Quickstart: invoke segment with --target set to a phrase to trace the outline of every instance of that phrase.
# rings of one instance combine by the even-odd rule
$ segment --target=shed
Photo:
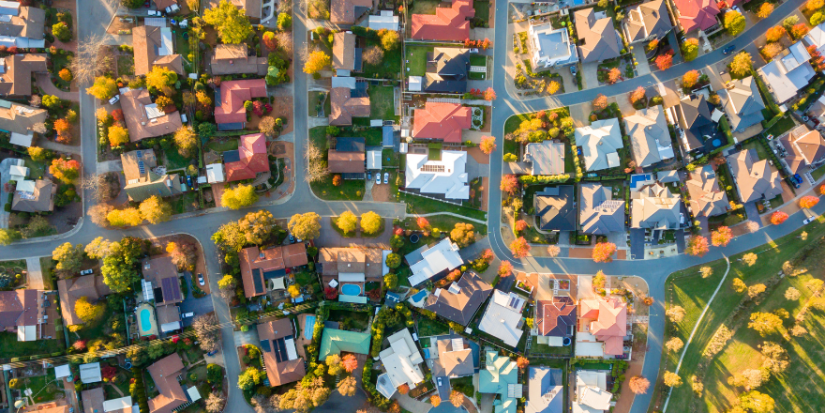
[[[367,151],[367,170],[382,170],[382,151]]]
[[[79,368],[80,372],[80,376],[81,382],[85,384],[94,383],[102,381],[101,368],[99,362],[94,363],[82,364]]]

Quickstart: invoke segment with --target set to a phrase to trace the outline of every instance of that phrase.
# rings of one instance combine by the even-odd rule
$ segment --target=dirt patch
[[[380,185],[373,185],[371,194],[372,192],[373,201],[378,202],[390,202],[390,191],[391,185],[386,185],[382,184]]]
[[[189,244],[195,246],[197,257],[194,271],[192,271],[192,282],[197,284],[197,274],[203,274],[205,279],[205,285],[201,286],[197,286],[209,295],[210,291],[208,279],[209,275],[207,271],[202,247],[201,246],[197,239],[185,234],[179,234],[152,239],[153,244],[159,245],[165,252],[166,245],[170,242],[174,242],[179,245]]]
[[[291,88],[281,87],[275,89],[274,96],[275,98],[272,104],[273,110],[270,116],[277,117],[285,118],[284,127],[280,134],[286,134],[293,131],[293,97],[291,93]]]
[[[482,132],[490,132],[491,130],[491,122],[492,116],[491,112],[492,108],[489,106],[484,106],[483,109],[483,116],[486,121],[481,129]]]
[[[211,150],[204,154],[204,164],[207,164],[205,165],[216,163],[220,163],[221,159],[221,155],[216,152]]]
[[[212,190],[215,202],[216,207],[222,207],[221,201],[222,195],[224,191],[224,183],[217,183],[212,185]]]
[[[579,258],[592,259],[593,248],[569,248],[569,258]]]
[[[108,34],[116,35],[122,30],[133,30],[136,26],[134,17],[132,18],[133,22],[125,22],[121,21],[119,17],[114,17],[111,22],[107,29]]]
[[[489,164],[489,155],[484,154],[479,147],[473,147],[471,148],[467,148],[466,150],[471,157],[479,164]]]

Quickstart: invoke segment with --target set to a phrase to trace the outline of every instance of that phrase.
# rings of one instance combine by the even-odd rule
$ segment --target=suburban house
[[[180,308],[176,305],[163,305],[161,306],[157,306],[155,310],[161,333],[168,333],[180,330],[182,329],[182,321],[180,312]]]
[[[711,165],[706,165],[700,169],[689,172],[690,179],[685,182],[690,198],[689,204],[691,211],[695,217],[710,217],[719,215],[730,211],[730,205],[725,191],[720,188],[716,172]]]
[[[781,104],[796,96],[800,90],[807,86],[816,73],[808,60],[812,58],[801,41],[795,43],[778,55],[774,57],[772,61],[757,70],[768,88],[776,99],[777,104]]]
[[[262,19],[262,2],[257,0],[230,0],[228,1],[240,10],[244,11],[246,15],[254,25]],[[208,7],[204,8],[217,8],[220,0],[207,0]],[[276,11],[274,15],[278,15]]]
[[[349,77],[337,77],[332,80],[338,79],[347,86],[341,87],[332,86],[329,96],[331,107],[331,112],[329,116],[329,124],[335,126],[347,126],[352,124],[352,118],[357,117],[370,117],[370,100],[367,90],[368,83],[364,82],[356,82],[355,78]]]
[[[58,186],[48,179],[44,180],[30,180],[24,179],[17,182],[12,200],[11,207],[12,211],[27,212],[48,212],[54,210],[54,200]]]
[[[625,35],[626,40],[631,44],[644,42],[656,39],[662,39],[673,29],[665,0],[653,0],[627,8],[626,19],[623,20],[622,25]]]
[[[151,0],[154,4],[158,11],[162,11],[166,9],[167,7],[178,6],[179,4],[178,0]]]
[[[620,56],[620,50],[623,48],[621,40],[614,27],[612,18],[606,16],[600,19],[597,19],[593,8],[578,10],[574,12],[575,28],[581,43],[578,48],[582,63],[599,62],[609,59],[615,58]]]
[[[400,16],[394,15],[392,10],[381,10],[379,15],[369,15],[367,19],[367,27],[376,31],[383,29],[393,31],[398,31],[400,27]]]
[[[143,282],[143,294],[146,301],[154,300],[157,305],[172,305],[182,302],[184,297],[181,292],[178,269],[169,256],[162,256],[144,260],[142,266]]]
[[[174,53],[174,49],[173,34],[171,28],[166,27],[166,19],[146,19],[146,25],[135,27],[132,32],[133,36],[134,61],[135,75],[139,76],[143,76],[149,73],[154,66],[160,66],[168,69],[180,75],[184,74],[183,64],[181,55]]]
[[[565,173],[565,144],[557,140],[545,140],[539,143],[527,143],[523,161],[531,164],[531,175],[537,176],[546,175],[560,175]]]
[[[576,378],[575,385],[575,397],[571,404],[573,413],[596,413],[611,411],[611,402],[613,395],[607,391],[607,379],[608,371],[599,371],[579,369],[575,371]]]
[[[7,47],[28,48],[45,48],[45,37],[44,32],[46,20],[46,11],[38,7],[30,6],[22,6],[20,2],[4,1],[0,9],[0,35],[0,44]]]
[[[209,67],[213,75],[252,74],[259,76],[266,76],[268,69],[268,61],[266,56],[259,57],[254,54],[250,55],[248,46],[244,44],[231,45],[229,44],[220,44],[215,46],[215,50],[210,59]]]
[[[718,26],[717,15],[721,12],[715,0],[674,0],[675,6],[676,18],[681,29],[685,34],[698,30],[709,32],[715,30]]]
[[[452,7],[436,7],[434,15],[424,14],[412,14],[411,38],[415,40],[449,41],[458,42],[462,42],[466,39],[470,38],[470,21],[475,15],[475,10],[473,6],[473,0],[452,0]]]
[[[678,119],[678,124],[681,131],[681,143],[686,152],[689,152],[706,149],[706,144],[711,143],[714,138],[720,140],[720,146],[722,139],[726,139],[722,133],[718,133],[718,125],[712,114],[714,110],[703,95],[692,95],[680,101],[679,109],[676,111]],[[712,144],[707,152],[716,148]]]
[[[729,122],[731,131],[734,132],[742,132],[751,126],[760,124],[764,118],[761,111],[766,108],[759,91],[756,82],[752,76],[746,78],[730,81],[727,88],[717,90],[721,103]]]
[[[304,360],[298,356],[296,348],[293,324],[290,318],[283,318],[278,320],[257,324],[257,330],[269,387],[275,387],[300,380],[306,375]]]
[[[120,398],[105,400],[105,393],[103,387],[99,387],[89,390],[85,390],[81,392],[81,398],[84,409],[82,413],[131,413],[133,405],[131,396],[125,396]],[[56,413],[58,412],[49,412]]]
[[[819,131],[815,130],[809,130],[804,124],[796,127],[778,141],[785,149],[788,153],[781,160],[792,174],[805,173],[822,164],[825,159],[825,141]]]
[[[489,302],[486,310],[478,325],[478,329],[500,340],[507,345],[516,348],[523,334],[523,322],[522,311],[526,302],[524,297],[511,292],[509,294],[499,290],[494,290],[492,298]]]
[[[535,327],[532,333],[537,336],[537,342],[548,346],[559,347],[571,344],[576,328],[576,305],[570,297],[556,296],[551,300],[538,300],[536,307]]]
[[[124,190],[131,201],[140,202],[152,196],[166,197],[181,194],[182,190],[178,174],[166,174],[165,170],[156,172],[157,159],[153,149],[144,149],[122,153],[121,158],[126,183]]]
[[[431,53],[427,53],[426,77],[416,76],[410,76],[408,90],[412,92],[449,93],[463,94],[467,92],[468,72],[470,68],[470,54],[468,49],[452,48],[437,48]]]
[[[606,235],[612,232],[621,232],[625,231],[625,201],[622,199],[613,200],[611,189],[595,183],[584,183],[579,185],[579,194],[578,198],[579,206],[579,230],[586,234],[601,235]]]
[[[262,132],[256,134],[244,135],[240,137],[238,149],[223,152],[223,160],[225,165],[226,177],[226,181],[230,182],[242,180],[255,179],[258,174],[262,173],[266,173],[270,171],[269,161],[267,153],[267,148],[266,137]]]
[[[781,185],[782,181],[778,170],[769,164],[767,159],[759,160],[754,148],[750,150],[742,150],[727,157],[727,163],[736,185],[742,203],[746,203],[763,199],[768,200],[772,199],[784,192]]]
[[[478,310],[491,294],[492,286],[483,280],[474,271],[466,271],[461,278],[451,284],[447,289],[437,288],[431,295],[427,296],[424,309],[431,311],[439,316],[466,327],[472,320]]]
[[[672,142],[662,106],[656,106],[637,111],[635,114],[624,118],[627,133],[630,137],[630,143],[632,156],[637,165],[643,168],[674,157]]]
[[[561,186],[551,186],[545,187],[542,191],[534,193],[533,204],[533,208],[540,229],[546,231],[575,231],[577,228],[577,209],[575,199],[575,187],[571,185],[563,185]]]
[[[567,28],[563,26],[558,28],[553,28],[551,22],[546,22],[539,24],[530,24],[528,31],[528,40],[530,47],[530,61],[534,71],[578,63],[578,54],[575,43],[571,42]]]
[[[424,362],[422,355],[412,337],[408,328],[403,329],[388,337],[387,337],[390,347],[380,352],[379,357],[387,372],[380,375],[378,379],[381,382],[381,376],[386,376],[391,384],[392,392],[386,391],[382,394],[387,398],[391,398],[397,388],[405,384],[411,389],[415,388],[417,384],[424,381],[424,375],[419,365]]]
[[[432,246],[426,245],[406,255],[405,260],[410,266],[412,274],[409,278],[410,285],[414,287],[423,282],[445,274],[459,267],[463,264],[463,260],[460,255],[458,245],[451,242],[450,238],[445,238]]]
[[[251,101],[256,98],[263,98],[267,97],[266,83],[264,79],[247,79],[243,80],[223,81],[216,90],[214,116],[219,130],[240,130],[244,128],[246,124],[246,110],[243,105],[247,101]]]
[[[181,115],[178,111],[167,113],[163,112],[163,108],[158,108],[156,104],[152,102],[151,97],[147,89],[130,89],[120,94],[121,106],[129,133],[130,142],[135,142],[148,138],[172,134],[182,127]]]
[[[91,275],[87,275],[75,278],[65,279],[58,280],[57,284],[61,306],[61,311],[66,326],[84,324],[83,320],[79,318],[75,311],[75,307],[77,300],[83,297],[90,303],[95,303],[111,293],[110,288],[105,284],[102,276]]]
[[[332,0],[330,6],[330,21],[335,24],[342,25],[351,25],[355,23],[358,18],[372,9],[373,5],[373,0]]]
[[[436,345],[438,356],[432,367],[433,375],[435,377],[457,378],[462,377],[473,376],[478,363],[471,344],[459,335],[455,334],[451,336],[442,336],[436,341]]]
[[[241,271],[245,296],[249,298],[265,295],[268,291],[278,289],[285,289],[283,278],[287,275],[287,269],[307,265],[308,261],[306,253],[306,247],[302,242],[283,246],[273,247],[261,250],[256,246],[244,248],[239,255]]]
[[[574,134],[577,146],[582,149],[585,162],[585,170],[590,172],[612,168],[620,167],[621,163],[617,150],[622,148],[623,144],[619,122],[618,118],[593,121],[589,126],[580,127],[575,129]]]
[[[498,351],[488,347],[485,351],[485,368],[479,371],[478,392],[486,394],[496,394],[498,395],[494,409],[494,413],[516,413],[517,409],[517,400],[523,396],[523,388],[522,384],[518,382],[518,367],[516,361],[511,360],[509,356],[501,356]]]
[[[322,285],[334,288],[338,288],[340,293],[338,300],[344,302],[352,302],[364,304],[368,301],[365,295],[365,282],[372,282],[383,283],[383,275],[389,274],[389,268],[385,262],[391,251],[377,248],[320,248],[319,253],[319,258],[316,270],[322,275]],[[359,287],[356,295],[349,289],[354,287],[342,288],[350,284]]]
[[[319,360],[326,360],[326,357],[333,354],[339,354],[343,352],[366,355],[369,354],[371,339],[371,335],[366,332],[361,332],[349,331],[331,328],[324,328],[319,353]]]
[[[467,151],[454,151],[442,150],[441,155],[441,160],[430,160],[428,154],[407,154],[406,159],[405,187],[408,192],[424,194],[436,198],[465,200],[469,199],[469,175],[466,171]]]
[[[330,173],[337,174],[342,174],[343,179],[365,179],[366,165],[365,138],[355,137],[338,137],[335,141],[335,148],[328,151],[328,169]]]
[[[333,34],[332,63],[333,67],[336,71],[337,76],[350,76],[351,72],[360,72],[362,64],[361,48],[356,47],[357,36],[350,32],[338,32]]]
[[[159,394],[154,398],[148,400],[149,411],[152,413],[171,413],[178,410],[178,408],[190,402],[188,391],[191,395],[191,390],[195,389],[194,393],[199,395],[195,387],[190,388],[187,392],[182,386],[178,379],[183,373],[184,368],[182,360],[178,353],[174,353],[157,361],[146,369],[151,377]]]
[[[624,354],[624,348],[623,343],[627,334],[627,304],[617,297],[612,296],[589,299],[584,299],[579,302],[579,322],[575,349],[577,357],[591,357],[620,356]]]
[[[825,53],[825,23],[820,23],[820,24],[811,28],[809,32],[804,36],[802,40],[806,46],[815,46],[817,50],[821,53]]]
[[[525,407],[525,413],[560,413],[564,411],[564,386],[563,373],[562,369],[543,367],[529,367],[528,376],[528,395]]]
[[[34,137],[34,133],[45,133],[45,121],[48,117],[48,113],[46,110],[18,104],[8,101],[0,100],[0,130],[10,133],[10,143],[16,145],[27,147],[31,147]]]
[[[0,95],[5,96],[28,96],[32,94],[32,75],[35,73],[44,73],[48,72],[46,54],[17,54],[0,58]],[[0,45],[3,45],[2,37],[0,37]]]
[[[656,230],[672,230],[679,229],[684,220],[681,210],[681,195],[672,193],[668,187],[659,183],[654,183],[631,191],[630,195],[631,201],[631,228],[642,228]]]
[[[34,341],[44,339],[57,338],[54,322],[57,318],[56,303],[49,300],[54,291],[49,291],[30,289],[18,289],[10,291],[0,291],[0,332],[17,333],[17,341]]]
[[[462,143],[462,130],[471,128],[472,124],[472,109],[455,103],[432,102],[428,101],[423,109],[414,109],[412,137],[416,139],[429,139],[441,141],[449,143]]]

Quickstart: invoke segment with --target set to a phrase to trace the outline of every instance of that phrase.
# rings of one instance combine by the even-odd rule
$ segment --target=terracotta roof
[[[420,139],[434,139],[441,140],[445,142],[457,143],[461,142],[462,134],[462,129],[469,129],[472,124],[471,108],[452,103],[430,102],[425,103],[425,109],[416,109],[414,115],[412,137]]]
[[[19,289],[11,291],[0,291],[0,331],[15,332],[18,326],[32,326],[38,324],[38,317],[39,309],[38,296],[42,292],[32,289]]]
[[[160,394],[156,397],[148,400],[149,409],[151,413],[171,413],[178,407],[188,402],[186,393],[176,377],[181,374],[184,367],[181,357],[177,353],[173,353],[149,366],[147,369],[154,382],[156,387]]]
[[[360,17],[356,13],[356,8],[373,8],[373,0],[331,0],[330,21],[336,24],[354,24],[356,17]]]
[[[339,32],[334,34],[332,61],[334,70],[346,70],[351,71],[355,70],[355,54],[356,40],[357,36],[348,32]]]
[[[15,211],[28,212],[45,212],[54,210],[54,198],[57,190],[57,186],[49,180],[36,180],[34,183],[34,190],[30,195],[16,190],[13,197],[11,209]]]
[[[85,390],[81,392],[81,397],[83,408],[83,413],[104,413],[103,404],[105,397],[103,387],[98,387],[90,390]]]
[[[0,59],[0,66],[5,66],[5,72],[0,75],[0,95],[27,96],[32,94],[31,83],[31,77],[32,73],[48,71],[45,54],[17,54]]]
[[[562,337],[570,335],[570,326],[575,326],[576,322],[576,307],[571,298],[567,297],[553,297],[553,300],[542,300],[538,301],[536,318],[535,320],[536,326],[542,336],[555,336]]]
[[[266,57],[258,57],[254,55],[249,55],[249,51],[246,44],[232,45],[221,44],[216,46],[210,61],[210,68],[213,75],[242,74],[256,73],[259,77],[267,74],[268,64]]]
[[[727,157],[727,163],[735,180],[741,200],[745,203],[761,199],[771,199],[782,193],[781,178],[778,170],[770,165],[767,159],[759,160],[754,150],[741,150],[741,151]]]
[[[258,336],[261,341],[262,353],[270,386],[278,386],[300,380],[306,375],[303,358],[298,357],[292,360],[283,359],[285,346],[295,346],[293,326],[289,318],[281,319],[257,325]],[[285,339],[292,339],[291,343],[284,342]],[[266,345],[270,346],[268,352]]]
[[[473,0],[452,0],[452,7],[437,7],[435,15],[416,14],[412,15],[412,38],[419,40],[462,41],[469,38],[470,23],[469,20],[475,17],[475,10],[473,6]]]
[[[0,129],[5,131],[27,135],[35,130],[38,124],[43,124],[48,117],[48,112],[45,110],[11,102],[10,108],[0,107]]]
[[[432,294],[428,296],[424,308],[435,313],[440,316],[464,326],[468,325],[479,308],[485,302],[492,292],[492,286],[485,282],[475,272],[465,272],[463,276],[458,280],[453,283],[456,285],[446,289],[441,289],[438,294]],[[452,292],[457,289],[459,292]]]
[[[331,173],[363,173],[367,170],[365,166],[366,154],[363,152],[339,152],[335,150],[328,150],[328,168]]]
[[[147,106],[154,109],[154,104],[151,100],[149,92],[145,89],[133,89],[121,94],[120,102],[129,134],[130,141],[135,142],[148,138],[172,134],[182,127],[182,123],[180,115],[177,111],[150,119],[146,110]]]
[[[581,301],[582,309],[582,317],[590,320],[589,332],[595,336],[597,340],[605,342],[605,353],[613,355],[621,354],[622,346],[622,342],[627,333],[627,304],[617,297],[608,297]],[[616,351],[616,340],[618,340],[618,354]]]
[[[266,142],[266,138],[263,133],[254,134],[241,136],[238,151],[238,161],[228,162],[225,165],[227,176],[226,182],[230,182],[247,179],[254,179],[257,174],[270,171],[267,153]]]
[[[38,40],[44,39],[44,33],[46,18],[46,12],[38,7],[22,6],[16,16],[7,15],[10,21],[4,21],[0,22],[0,36],[9,37],[20,37]]]
[[[215,107],[214,113],[216,123],[220,124],[231,123],[246,123],[246,111],[244,108],[244,102],[250,101],[254,98],[261,98],[267,96],[266,84],[264,79],[248,79],[222,82],[219,88],[220,105]]]
[[[696,30],[705,30],[717,24],[716,16],[720,13],[716,0],[675,0],[675,4],[679,15],[678,20],[684,32],[687,33]]]
[[[804,125],[799,125],[779,141],[787,150],[788,154],[784,159],[793,173],[797,173],[807,170],[802,167],[811,165],[818,162],[825,156],[825,141],[819,131],[815,130],[810,130]]]
[[[184,75],[181,58],[179,54],[160,55],[159,50],[164,46],[162,40],[162,29],[172,30],[166,27],[150,26],[138,26],[133,29],[133,39],[134,59],[135,75],[140,76],[149,73],[154,65],[159,65],[167,68],[179,74]]]
[[[364,273],[366,277],[371,277],[375,278],[383,276],[383,266],[384,262],[382,250],[377,248],[321,248],[319,251],[319,264],[322,275],[327,276],[337,276],[340,272],[349,273]]]
[[[690,179],[685,182],[687,188],[690,196],[690,204],[692,211],[695,216],[715,216],[726,212],[730,209],[729,202],[725,192],[720,188],[716,174],[711,165],[706,165],[701,169],[690,172]]]
[[[84,321],[78,317],[75,311],[76,301],[81,297],[86,297],[90,303],[94,303],[111,293],[110,288],[105,284],[102,276],[90,275],[75,278],[59,280],[57,284],[58,288],[62,314],[67,326],[84,324]]]
[[[285,269],[302,266],[308,263],[305,244],[301,243],[287,245],[261,250],[256,246],[244,248],[239,255],[241,271],[245,295],[249,298],[266,294],[264,283],[267,272],[280,272]],[[261,286],[261,291],[256,291],[256,285]]]
[[[331,104],[331,112],[329,118],[330,125],[335,125],[342,126],[351,125],[353,117],[370,117],[370,98],[367,96],[355,98],[351,97],[351,89],[343,87],[331,88],[330,96]]]
[[[577,34],[582,44],[579,48],[582,62],[596,62],[620,56],[619,38],[614,27],[612,18],[608,17],[596,19],[593,7],[588,9],[580,10],[575,11],[575,26]]]

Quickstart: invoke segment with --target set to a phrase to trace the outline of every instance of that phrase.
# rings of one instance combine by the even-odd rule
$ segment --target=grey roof
[[[670,147],[670,157],[672,157],[672,144],[670,135],[661,106],[655,106],[649,108],[637,111],[636,114],[624,118],[626,125],[626,129],[627,133],[630,137],[630,141],[632,156],[638,166],[643,168],[668,158],[664,150]]]
[[[563,413],[564,391],[563,373],[561,369],[542,367],[529,367],[528,398],[525,408],[525,413]]]
[[[691,150],[702,148],[704,144],[703,136],[713,136],[717,130],[717,124],[712,120],[711,116],[712,108],[702,95],[697,97],[693,96],[680,102],[679,121],[680,126],[685,133],[690,151]]]
[[[721,89],[717,91],[722,101],[722,105],[729,120],[731,130],[735,132],[741,132],[751,126],[761,122],[764,118],[761,112],[766,107],[758,91],[758,86],[752,76],[742,79],[733,81],[729,83],[731,89]]]
[[[585,166],[587,171],[596,171],[620,166],[620,162],[617,150],[623,147],[623,144],[619,122],[617,118],[601,120],[592,122],[591,125],[575,129],[574,135],[577,146],[581,148],[585,161]]]
[[[676,170],[671,170],[667,171],[661,171],[657,173],[657,180],[662,183],[667,183],[678,182],[680,181],[678,171]]]
[[[546,187],[542,192],[537,192],[534,196],[534,210],[540,221],[540,229],[545,230],[572,231],[576,230],[576,210],[574,194],[575,190],[573,186],[565,185],[553,187]]]
[[[454,286],[448,289],[439,289],[434,293],[428,296],[424,308],[435,313],[440,316],[449,320],[465,326],[469,324],[478,309],[490,295],[492,291],[492,286],[485,282],[474,272],[468,271],[458,280],[454,282]],[[453,292],[457,289],[457,293]]]
[[[546,140],[539,143],[528,143],[526,146],[526,152],[524,156],[524,161],[532,163],[532,171],[531,175],[557,175],[565,173],[565,164],[564,160],[565,154],[565,144],[555,140]]]
[[[37,180],[33,182],[33,192],[24,192],[20,191],[21,185],[19,182],[12,199],[11,209],[14,211],[27,212],[45,212],[54,210],[54,199],[58,188],[59,187],[50,180]]]
[[[620,232],[625,230],[625,202],[622,200],[612,200],[612,194],[610,189],[599,184],[592,183],[580,184],[580,193],[579,197],[580,207],[580,214],[579,218],[581,227],[581,231],[587,234],[594,234],[603,235],[612,232]]]
[[[743,150],[727,157],[727,163],[736,182],[741,201],[745,203],[761,199],[772,199],[783,192],[781,184],[782,180],[778,171],[769,164],[767,159],[759,160],[755,150]]]
[[[632,42],[644,40],[651,36],[658,38],[663,38],[672,28],[671,23],[666,4],[663,0],[653,0],[628,9],[627,16],[624,22],[626,31],[628,35],[627,42]]]
[[[757,70],[764,80],[766,84],[776,98],[777,102],[781,104],[796,96],[798,91],[808,85],[809,82],[815,73],[811,65],[808,61],[811,57],[801,42],[797,42],[786,50],[784,56],[778,56],[771,62]]]
[[[631,221],[631,228],[670,229],[676,229],[680,228],[681,197],[670,192],[669,188],[657,183],[658,184],[647,185],[643,187],[638,191],[632,191],[631,196],[632,200]]]
[[[713,169],[713,165],[707,165],[702,168],[694,171],[690,173],[690,179],[685,182],[690,198],[690,204],[692,212],[695,216],[705,216],[709,217],[719,215],[729,210],[729,202],[725,192],[719,187],[716,173]]]
[[[588,9],[575,11],[575,26],[579,39],[583,42],[579,49],[582,63],[592,62],[596,62],[617,57],[620,55],[620,40],[615,30],[613,23],[612,18],[608,17],[596,20],[594,9]]]

